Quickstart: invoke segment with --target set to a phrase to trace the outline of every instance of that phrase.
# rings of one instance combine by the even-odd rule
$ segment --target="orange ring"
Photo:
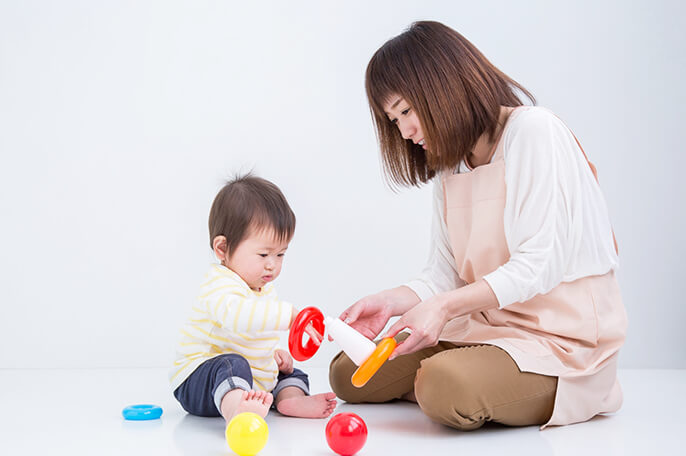
[[[392,338],[389,337],[382,340],[371,355],[362,363],[352,376],[351,381],[355,387],[360,388],[366,384],[388,358],[394,350],[396,346],[396,341]]]

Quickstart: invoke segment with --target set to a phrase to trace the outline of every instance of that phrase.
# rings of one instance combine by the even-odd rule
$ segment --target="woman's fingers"
[[[356,322],[361,313],[365,306],[360,305],[360,300],[340,314],[339,319],[348,325],[359,331],[361,330],[355,327],[352,323]],[[332,337],[329,334],[328,339],[329,341],[333,341]]]
[[[349,325],[357,320],[362,311],[364,307],[363,305],[360,305],[360,300],[350,307],[343,312],[339,318]]]
[[[381,338],[395,337],[398,333],[407,327],[402,318],[401,318],[392,325],[386,332]],[[406,349],[411,346],[406,346],[408,341],[412,344],[412,334],[409,338],[397,345],[395,349],[388,359],[391,360],[400,355],[407,353]]]
[[[394,323],[386,332],[383,336],[383,338],[390,337],[394,337],[401,331],[406,328],[408,328],[408,326],[405,322],[405,321],[404,317],[402,317]]]
[[[411,333],[409,337],[402,342],[396,346],[396,348],[389,358],[391,360],[399,356],[400,356],[418,351],[427,346],[430,345],[426,339],[426,338],[416,333]]]
[[[392,359],[405,354],[413,353],[426,347],[432,345],[432,338],[428,331],[417,328],[406,322],[404,317],[393,324],[384,335],[383,337],[394,337],[403,330],[408,329],[410,334],[403,342],[399,343],[389,358]]]

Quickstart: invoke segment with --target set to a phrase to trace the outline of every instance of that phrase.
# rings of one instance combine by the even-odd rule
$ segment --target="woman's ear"
[[[227,240],[225,236],[219,235],[221,236],[216,236],[213,240],[212,245],[215,255],[219,260],[223,262],[227,258],[228,250],[228,245]]]

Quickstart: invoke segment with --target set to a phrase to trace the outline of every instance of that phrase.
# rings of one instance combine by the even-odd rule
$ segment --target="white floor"
[[[166,369],[66,370],[6,370],[0,370],[0,455],[233,455],[224,439],[224,421],[220,418],[200,418],[186,415],[167,390]],[[369,431],[367,443],[358,455],[499,455],[658,455],[686,454],[683,443],[686,429],[682,420],[686,406],[686,370],[624,370],[619,373],[625,396],[624,406],[616,415],[596,418],[587,423],[538,431],[537,427],[513,428],[491,425],[470,433],[463,433],[433,423],[421,413],[416,405],[404,402],[379,405],[351,405],[340,402],[337,412],[350,411],[358,414],[366,421]],[[324,428],[327,420],[311,420],[287,418],[272,412],[267,417],[270,435],[268,443],[259,455],[335,455],[326,444]],[[162,406],[164,413],[161,419],[147,422],[125,421],[120,414],[124,406],[139,403],[153,403]],[[329,390],[325,369],[310,369],[313,393]]]

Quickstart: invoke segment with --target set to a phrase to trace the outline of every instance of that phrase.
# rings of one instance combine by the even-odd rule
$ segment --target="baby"
[[[182,336],[170,377],[175,397],[189,414],[203,416],[223,416],[228,423],[236,414],[253,411],[264,418],[272,405],[283,415],[308,418],[327,418],[336,407],[335,394],[331,392],[310,396],[308,375],[293,366],[293,360],[287,351],[277,348],[279,332],[289,329],[298,312],[291,303],[279,300],[271,282],[279,276],[285,252],[294,233],[295,217],[280,189],[271,182],[251,175],[233,179],[223,187],[214,200],[209,217],[210,244],[220,264],[211,265],[191,314],[181,332]],[[319,343],[321,335],[309,333]]]

